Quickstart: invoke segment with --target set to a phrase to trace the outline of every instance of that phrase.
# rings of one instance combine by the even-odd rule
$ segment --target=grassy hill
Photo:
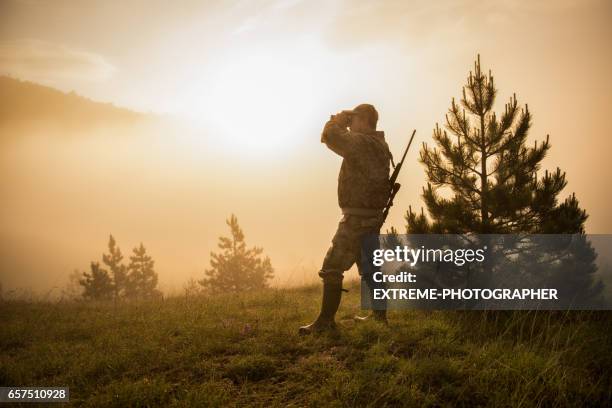
[[[612,317],[609,313],[491,312],[392,312],[389,329],[372,323],[356,324],[349,318],[359,310],[359,290],[354,286],[344,300],[339,314],[344,327],[338,334],[318,338],[297,336],[296,329],[317,315],[320,288],[275,290],[231,296],[206,297],[182,297],[124,304],[104,303],[0,303],[2,326],[0,333],[0,385],[41,386],[70,386],[72,403],[85,406],[405,406],[602,406],[612,399]]]

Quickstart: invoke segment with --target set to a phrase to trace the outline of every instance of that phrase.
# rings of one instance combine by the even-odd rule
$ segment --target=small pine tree
[[[126,266],[122,263],[123,259],[123,256],[120,249],[117,245],[112,233],[109,238],[108,246],[109,254],[103,254],[103,263],[109,268],[111,277],[113,282],[113,297],[117,299],[125,294],[127,279],[127,275]]]
[[[572,195],[559,205],[557,197],[566,185],[565,174],[558,168],[553,172],[545,172],[544,176],[538,179],[537,172],[550,146],[548,136],[545,142],[528,147],[526,141],[531,124],[531,115],[527,106],[520,110],[514,95],[505,106],[505,110],[499,119],[492,109],[497,92],[492,75],[482,73],[479,55],[474,70],[469,74],[461,102],[462,109],[453,99],[446,120],[446,127],[453,137],[436,125],[432,136],[437,146],[431,149],[425,143],[420,153],[420,161],[425,165],[428,184],[423,190],[423,197],[432,222],[422,212],[418,215],[410,209],[407,214],[408,233],[515,233],[519,232],[536,233],[583,233],[587,214],[579,207],[577,199]],[[441,187],[451,191],[450,198],[444,198],[437,193]]]
[[[211,252],[210,269],[205,271],[206,277],[198,282],[211,292],[232,292],[256,290],[268,287],[268,282],[273,276],[273,269],[269,257],[262,257],[263,249],[258,247],[248,248],[246,246],[244,234],[238,223],[236,216],[232,214],[230,219],[225,222],[230,227],[231,237],[219,237],[218,247],[223,251],[219,253]]]
[[[487,75],[482,72],[479,55],[474,70],[469,74],[460,107],[453,98],[446,120],[446,131],[436,125],[432,136],[437,147],[431,148],[424,143],[419,159],[425,167],[428,184],[422,190],[429,217],[422,211],[418,215],[409,208],[406,218],[409,234],[523,234],[584,234],[584,225],[587,215],[573,194],[560,203],[558,196],[567,184],[565,173],[558,168],[553,172],[546,171],[540,179],[537,173],[550,146],[548,137],[543,143],[527,146],[526,141],[531,124],[531,114],[526,106],[520,110],[515,96],[511,97],[500,118],[492,111],[497,91],[491,71]],[[520,256],[514,260],[516,275],[524,281],[534,282],[546,278],[546,282],[557,283],[564,296],[571,298],[593,298],[601,292],[602,284],[594,279],[596,253],[586,242],[570,259],[564,259],[561,267],[559,259],[563,252],[556,248],[547,248],[545,244],[531,242],[529,247],[524,243],[515,245],[514,250],[519,250]],[[505,256],[504,251],[495,252],[489,244],[492,254],[483,262],[481,274],[469,273],[466,279],[470,285],[486,287],[495,272],[491,259]],[[485,246],[489,242],[486,235],[480,237]],[[572,282],[564,287],[558,282]],[[438,190],[448,193],[443,197]]]
[[[84,288],[83,297],[87,299],[98,300],[103,300],[111,298],[113,293],[113,286],[111,278],[106,270],[101,268],[99,262],[91,262],[90,266],[91,270],[90,273],[83,272],[83,277],[79,280],[79,284]]]
[[[127,276],[125,292],[127,297],[136,298],[142,298],[158,296],[161,294],[157,288],[158,278],[157,274],[154,270],[154,261],[151,256],[147,255],[145,246],[141,242],[140,246],[134,248],[132,257],[130,255],[130,262],[127,268],[128,272]]]

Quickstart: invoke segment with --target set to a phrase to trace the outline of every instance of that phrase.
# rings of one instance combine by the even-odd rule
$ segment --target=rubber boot
[[[386,310],[373,310],[369,315],[365,316],[356,316],[354,317],[355,321],[362,322],[372,320],[388,325],[388,322],[386,314]]]
[[[321,311],[317,319],[312,324],[300,327],[299,332],[300,335],[306,335],[326,331],[330,331],[336,329],[336,324],[334,318],[339,306],[342,294],[342,283],[336,283],[324,282],[323,289],[323,295]]]

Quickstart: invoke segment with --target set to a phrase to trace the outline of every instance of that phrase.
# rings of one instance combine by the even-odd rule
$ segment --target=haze
[[[521,104],[528,103],[534,117],[530,140],[542,140],[550,133],[552,149],[544,164],[550,169],[562,167],[570,182],[563,196],[575,193],[589,214],[587,233],[611,233],[609,152],[611,147],[608,111],[612,105],[611,2],[601,1],[436,1],[343,2],[339,1],[145,2],[23,1],[0,2],[0,73],[150,114],[150,120],[132,126],[105,126],[66,132],[56,125],[17,132],[6,126],[1,127],[2,258],[0,279],[5,289],[28,286],[38,291],[64,285],[71,270],[83,270],[104,251],[109,232],[114,234],[125,255],[142,240],[156,260],[163,290],[180,288],[189,277],[201,278],[218,236],[228,234],[224,221],[232,212],[237,215],[250,245],[262,246],[275,265],[278,286],[317,280],[316,273],[340,216],[334,193],[340,160],[319,143],[320,129],[330,114],[366,101],[375,105],[381,114],[379,125],[397,157],[413,127],[417,129],[417,144],[409,154],[401,181],[403,185],[388,223],[404,230],[403,216],[408,206],[421,207],[420,191],[425,175],[417,161],[419,142],[430,141],[435,122],[442,123],[452,97],[458,97],[477,53],[496,78],[499,107],[515,92]]]

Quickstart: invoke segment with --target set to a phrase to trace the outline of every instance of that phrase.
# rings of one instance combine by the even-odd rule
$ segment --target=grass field
[[[72,302],[68,303],[0,302],[0,384],[4,386],[70,386],[71,403],[86,406],[378,406],[604,406],[612,401],[612,315],[608,312],[391,312],[389,329],[373,323],[355,324],[350,317],[359,311],[359,289],[354,285],[343,301],[339,315],[343,328],[338,334],[317,338],[297,336],[296,329],[316,316],[320,295],[318,287],[267,291],[236,296],[202,297],[181,297],[121,304]]]

